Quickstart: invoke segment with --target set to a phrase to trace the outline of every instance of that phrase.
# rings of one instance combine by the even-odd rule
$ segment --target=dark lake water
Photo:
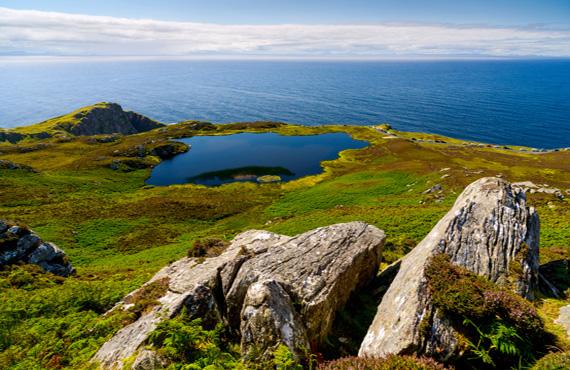
[[[336,133],[308,136],[283,136],[272,133],[257,134],[243,133],[226,136],[198,136],[180,140],[192,146],[189,152],[176,156],[172,159],[164,161],[154,168],[147,183],[153,185],[165,185],[191,183],[213,186],[239,181],[257,181],[258,177],[266,175],[279,176],[283,182],[322,172],[321,161],[336,159],[340,151],[347,149],[358,149],[368,146],[366,142],[355,140],[346,134]]]
[[[122,104],[124,108],[137,111],[164,122],[198,119],[221,123],[237,121],[270,120],[311,125],[333,123],[365,125],[387,122],[400,130],[436,133],[459,138],[499,144],[523,145],[542,148],[570,147],[570,60],[436,61],[329,62],[301,61],[163,61],[43,62],[10,63],[0,61],[0,127],[10,127],[37,122],[100,101],[112,101]]]

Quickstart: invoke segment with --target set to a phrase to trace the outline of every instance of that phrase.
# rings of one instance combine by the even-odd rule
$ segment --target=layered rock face
[[[137,354],[145,359],[134,363],[150,362],[148,350],[142,350],[146,340],[159,322],[177,315],[184,308],[191,318],[201,317],[206,326],[223,321],[241,341],[242,351],[244,355],[253,350],[267,357],[281,342],[297,354],[321,342],[330,330],[336,312],[344,307],[351,293],[371,280],[377,272],[385,239],[384,232],[360,221],[321,228],[292,237],[256,230],[245,232],[236,237],[226,251],[219,256],[205,259],[185,258],[161,270],[146,285],[159,281],[168,281],[168,288],[155,307],[119,332],[100,348],[94,359],[105,369],[121,366],[122,360]],[[132,293],[114,309],[127,309],[139,290]]]
[[[125,112],[120,105],[113,103],[107,103],[103,105],[95,107],[87,112],[74,117],[78,122],[71,125],[62,124],[59,128],[78,136],[84,136],[117,133],[127,135],[148,131],[163,126],[163,125],[149,118],[133,112]]]
[[[450,356],[457,348],[456,337],[450,323],[433,308],[425,274],[430,257],[440,253],[448,254],[452,262],[501,285],[513,284],[517,293],[531,300],[537,287],[538,267],[539,220],[534,208],[527,208],[525,193],[499,178],[483,178],[469,185],[459,197],[451,210],[434,228],[421,243],[403,258],[399,271],[380,303],[376,316],[360,348],[359,356],[382,357],[389,354],[423,353],[434,355],[441,357]],[[509,273],[509,268],[516,263],[523,272],[515,276]],[[423,328],[421,323],[431,323],[431,328]]]
[[[38,265],[48,272],[62,276],[67,276],[75,272],[75,271],[64,252],[55,245],[51,243],[45,242],[36,234],[32,230],[0,220],[0,266],[22,262],[34,264]]]

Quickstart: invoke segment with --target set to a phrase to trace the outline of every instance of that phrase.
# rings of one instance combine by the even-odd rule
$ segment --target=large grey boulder
[[[266,356],[282,342],[298,355],[312,343],[319,344],[329,331],[337,311],[343,308],[351,293],[374,277],[378,269],[385,237],[381,230],[361,222],[353,222],[325,227],[292,237],[280,235],[265,231],[252,230],[238,235],[221,256],[205,259],[185,258],[170,265],[159,272],[143,287],[127,296],[114,310],[130,308],[143,288],[159,281],[168,281],[168,288],[152,309],[144,313],[138,320],[122,329],[99,349],[94,358],[104,369],[120,367],[124,359],[141,354],[149,334],[154,330],[159,322],[175,316],[184,308],[191,318],[201,317],[206,326],[223,321],[242,342],[242,352],[249,355],[255,347],[260,356]],[[145,363],[150,362],[148,351],[144,351]]]
[[[46,271],[62,276],[67,276],[76,272],[64,252],[54,244],[43,241],[36,233],[24,226],[19,226],[4,220],[0,220],[0,266],[18,263],[29,263],[38,265]]]
[[[403,258],[399,271],[380,303],[376,316],[364,339],[359,352],[359,356],[381,357],[389,354],[426,353],[443,357],[449,356],[456,350],[457,340],[449,321],[433,309],[425,275],[426,268],[431,256],[441,253],[449,254],[451,262],[500,284],[514,284],[514,289],[523,297],[532,298],[537,287],[538,265],[539,219],[533,208],[527,208],[524,192],[499,178],[483,178],[468,186],[458,198],[452,209],[438,223],[421,243]],[[509,267],[515,263],[519,264],[522,272],[519,276],[509,276]],[[427,330],[421,327],[422,322],[432,324]]]

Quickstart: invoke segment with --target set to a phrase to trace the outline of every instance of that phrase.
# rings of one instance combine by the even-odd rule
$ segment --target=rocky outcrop
[[[144,116],[133,112],[125,112],[120,105],[113,103],[99,104],[88,110],[80,111],[73,116],[72,123],[59,123],[58,128],[77,136],[87,136],[105,134],[122,134],[126,135],[140,133],[164,126],[163,125]]]
[[[24,139],[26,137],[23,135],[18,133],[2,130],[0,130],[0,142],[8,142],[14,144]]]
[[[426,269],[431,256],[442,253],[449,255],[451,262],[500,284],[512,284],[517,292],[524,297],[532,299],[537,286],[539,222],[534,209],[526,207],[525,193],[499,178],[483,178],[468,186],[458,198],[454,206],[418,246],[403,258],[398,273],[381,301],[375,318],[360,348],[359,356],[381,357],[390,354],[421,353],[434,354],[436,348],[443,348],[446,353],[437,353],[441,357],[449,356],[455,349],[457,345],[453,329],[447,319],[439,314],[432,304],[426,278]],[[520,273],[516,276],[509,273],[515,266]],[[422,323],[431,323],[429,328],[422,327]]]
[[[130,111],[126,111],[125,114],[128,122],[130,123],[137,133],[149,131],[164,126],[164,125],[158,122],[138,113]],[[118,104],[113,104],[116,105]]]
[[[0,160],[0,170],[20,170],[30,172],[36,172],[32,167],[25,165],[16,163],[6,160]]]
[[[169,159],[179,154],[187,152],[190,150],[190,146],[182,142],[173,141],[169,141],[155,146],[151,149],[150,153],[162,159]]]
[[[92,106],[82,108],[71,113],[29,126],[24,131],[18,128],[9,130],[0,130],[0,142],[4,142],[17,143],[27,138],[38,139],[57,138],[59,141],[72,139],[71,135],[80,136],[88,136],[114,134],[130,135],[148,131],[166,126],[138,113],[123,110],[121,106],[115,103],[99,103]]]
[[[325,227],[292,237],[254,230],[239,234],[223,254],[210,258],[184,258],[161,270],[145,286],[126,297],[114,310],[129,309],[140,292],[151,284],[168,281],[168,288],[153,308],[142,315],[138,320],[122,329],[100,348],[94,359],[105,369],[120,366],[123,359],[144,353],[146,363],[150,361],[148,351],[142,351],[149,335],[160,321],[173,317],[184,309],[191,318],[201,317],[206,327],[223,321],[241,342],[243,354],[250,353],[254,347],[263,356],[268,356],[277,345],[284,343],[296,354],[312,345],[320,343],[330,330],[336,312],[344,307],[351,293],[375,277],[380,262],[385,236],[381,230],[361,222],[353,222]]]
[[[75,271],[64,252],[55,245],[41,240],[39,236],[31,230],[26,227],[13,224],[0,219],[0,266],[17,263],[29,263],[38,265],[48,272],[62,276],[67,276],[74,273]]]

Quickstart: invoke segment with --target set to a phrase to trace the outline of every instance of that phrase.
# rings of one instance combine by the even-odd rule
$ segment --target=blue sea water
[[[272,120],[311,125],[334,123],[365,125],[387,122],[400,130],[421,131],[486,142],[549,148],[570,146],[570,60],[448,61],[363,62],[283,61],[139,61],[71,62],[0,62],[0,127],[11,127],[33,123],[100,101],[114,101],[130,109],[164,122],[197,119],[218,122]]]

